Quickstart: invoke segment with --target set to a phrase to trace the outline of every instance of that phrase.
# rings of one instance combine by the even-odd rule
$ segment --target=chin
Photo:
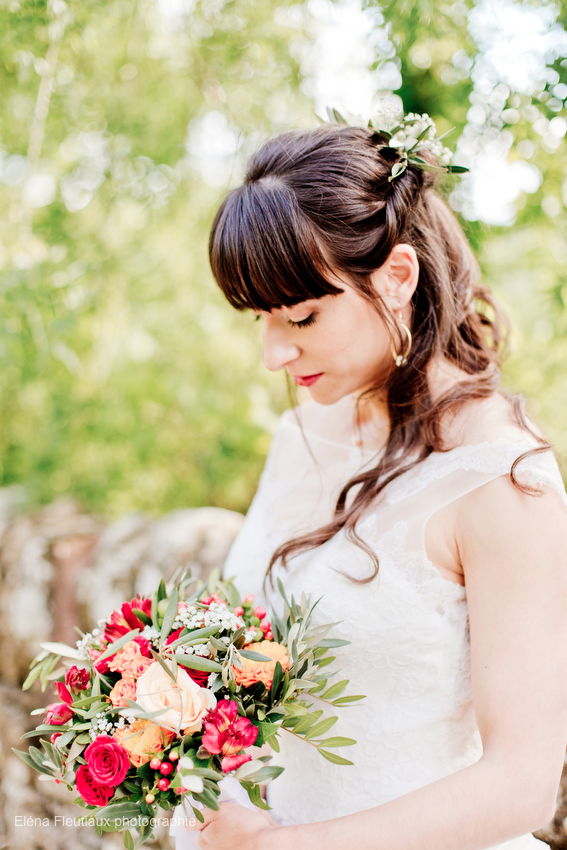
[[[316,383],[312,388],[308,388],[308,392],[312,400],[322,405],[331,405],[336,403],[341,399],[352,392],[354,390],[347,388],[330,387],[318,386]]]

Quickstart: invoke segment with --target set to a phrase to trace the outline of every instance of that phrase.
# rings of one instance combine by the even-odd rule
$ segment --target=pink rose
[[[80,795],[87,804],[97,806],[105,806],[113,796],[115,792],[115,788],[111,786],[101,784],[94,779],[87,765],[80,765],[76,771],[75,780],[77,790]]]
[[[73,711],[66,703],[52,703],[47,706],[45,717],[45,723],[48,725],[62,725],[64,724],[73,717]]]
[[[139,678],[150,665],[154,663],[152,659],[143,655],[139,645],[135,640],[129,640],[108,662],[108,666],[111,671],[118,672],[125,678],[135,679]]]
[[[110,700],[115,707],[126,707],[128,704],[128,700],[135,701],[136,695],[136,684],[134,680],[121,678],[114,686],[109,695]]]
[[[90,672],[85,668],[80,668],[74,665],[66,671],[65,680],[65,685],[72,690],[77,691],[82,691],[87,689],[90,681]]]
[[[124,779],[130,767],[130,762],[126,750],[115,738],[105,735],[100,735],[86,748],[84,755],[91,775],[94,780],[102,785],[118,786]]]

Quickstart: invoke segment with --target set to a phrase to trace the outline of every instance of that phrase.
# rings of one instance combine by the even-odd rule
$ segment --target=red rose
[[[45,717],[45,723],[48,725],[62,725],[64,724],[73,717],[73,711],[66,703],[52,703],[47,706]]]
[[[139,645],[141,654],[146,657],[150,658],[152,657],[151,650],[151,642],[147,639],[141,636],[137,636],[132,639]]]
[[[65,685],[72,690],[77,691],[82,691],[87,689],[90,679],[90,672],[85,668],[80,668],[74,665],[66,671],[65,680]]]
[[[177,629],[170,633],[166,640],[166,645],[168,645],[176,640],[177,640],[181,633],[184,629],[182,627]]]
[[[90,649],[88,651],[89,657],[93,660],[94,666],[98,673],[104,675],[109,671],[108,662],[111,658],[109,657],[100,661],[96,660],[104,653],[105,649],[98,650],[94,649]]]
[[[100,784],[92,775],[87,765],[80,765],[76,771],[75,780],[77,790],[80,795],[88,805],[102,806],[106,805],[113,796],[115,791],[114,787],[107,785]]]
[[[101,784],[116,787],[123,781],[130,767],[130,762],[127,751],[115,738],[105,735],[99,735],[86,749],[84,754],[90,773],[95,781]]]
[[[180,665],[189,675],[194,682],[201,687],[207,687],[208,679],[210,675],[210,671],[202,671],[193,669]]]

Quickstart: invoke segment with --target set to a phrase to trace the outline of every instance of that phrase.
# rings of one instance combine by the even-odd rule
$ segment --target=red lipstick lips
[[[304,386],[308,387],[312,385],[321,377],[323,373],[317,373],[319,374],[304,376],[292,376],[294,379],[297,385]]]

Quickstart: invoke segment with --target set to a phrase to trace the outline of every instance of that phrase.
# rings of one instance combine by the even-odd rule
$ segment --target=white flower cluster
[[[178,646],[175,650],[177,654],[185,654],[187,655],[194,654],[198,655],[202,657],[209,657],[210,654],[207,643],[203,643],[190,646],[182,645]]]
[[[189,606],[185,609],[181,608],[178,612],[177,616],[172,625],[173,630],[181,627],[185,627],[189,630],[219,625],[223,630],[234,631],[244,625],[243,619],[231,612],[227,606],[216,602],[211,602],[207,608],[202,608],[195,605]]]
[[[117,721],[112,721],[103,713],[99,711],[92,720],[89,734],[92,740],[93,740],[102,734],[111,735],[118,729],[123,729],[126,725],[126,720],[123,716]]]
[[[89,655],[88,650],[94,647],[98,644],[98,638],[92,633],[87,633],[77,640],[75,645],[77,649],[82,655],[82,658],[89,659]]]
[[[434,122],[428,114],[409,113],[404,117],[400,116],[402,127],[390,138],[389,147],[400,149],[408,153],[428,150],[435,155],[443,166],[450,163],[453,153],[436,139],[436,127]],[[419,136],[425,132],[425,136],[418,141]],[[379,125],[377,129],[388,129]],[[394,124],[389,126],[398,126]]]
[[[146,625],[140,634],[140,635],[148,640],[153,641],[157,641],[160,636],[160,631],[156,627],[151,625]]]
[[[90,632],[85,634],[78,640],[76,642],[75,646],[82,654],[84,658],[88,659],[89,657],[88,650],[94,647],[99,647],[100,637],[103,629],[106,625],[106,618],[102,618],[97,621],[97,627]]]
[[[386,103],[375,113],[372,122],[373,126],[378,129],[390,132],[403,121],[403,112],[399,106]]]

